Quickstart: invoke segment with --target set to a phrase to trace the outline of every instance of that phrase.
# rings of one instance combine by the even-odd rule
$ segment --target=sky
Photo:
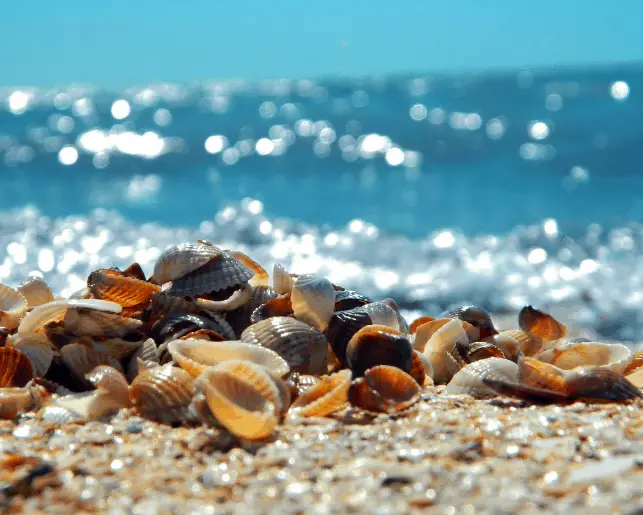
[[[404,72],[462,71],[643,60],[643,38],[640,27],[643,16],[643,0],[544,0],[534,1],[512,0],[223,0],[0,0],[0,86],[50,86],[78,82],[117,87],[163,81],[176,82],[223,78],[296,78],[342,75],[357,76]]]

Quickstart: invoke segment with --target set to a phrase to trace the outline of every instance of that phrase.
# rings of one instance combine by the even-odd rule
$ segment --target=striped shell
[[[130,398],[129,386],[127,380],[121,372],[109,366],[102,365],[95,368],[86,375],[86,379],[98,390],[106,394],[118,401],[124,407],[129,407],[131,403]]]
[[[468,364],[456,373],[447,385],[447,392],[450,394],[467,394],[479,399],[496,397],[497,393],[483,382],[484,378],[497,379],[514,382],[518,381],[518,365],[511,361],[501,358],[489,358]]]
[[[609,369],[617,373],[622,373],[631,362],[633,355],[631,349],[622,344],[612,343],[588,342],[569,342],[544,351],[536,355],[537,359],[543,362],[552,364],[562,369],[569,370],[578,367],[591,366]]]
[[[13,387],[24,387],[33,377],[33,367],[31,362],[27,356],[20,351],[12,347],[2,347],[0,350],[0,388]]]
[[[353,381],[348,392],[348,400],[352,405],[368,411],[390,413],[390,414],[407,410],[415,404],[420,398],[420,388],[417,382],[408,374],[396,367],[381,365],[372,368],[366,371],[364,376]]]
[[[352,375],[351,371],[345,369],[329,376],[325,376],[321,378],[320,382],[303,392],[292,404],[288,414],[289,418],[308,417],[325,417],[345,407],[348,399],[348,391],[351,384]]]
[[[200,268],[212,260],[218,258],[221,254],[221,250],[215,246],[198,243],[184,243],[168,247],[159,257],[155,265],[153,275],[153,279],[156,284],[163,284],[180,278]]]

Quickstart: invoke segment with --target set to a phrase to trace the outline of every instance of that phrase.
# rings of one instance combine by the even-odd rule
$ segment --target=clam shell
[[[369,411],[393,413],[407,410],[420,399],[420,388],[415,380],[408,374],[396,367],[381,365],[372,368],[366,371],[363,378],[358,378],[352,383],[348,393],[348,400],[353,405]]]
[[[218,258],[210,261],[204,266],[172,281],[172,285],[167,293],[171,295],[185,297],[192,297],[211,293],[242,285],[247,284],[254,274],[250,269],[235,259],[228,252],[222,252]]]
[[[226,369],[226,364],[222,363],[208,369],[200,380],[204,384],[203,392],[210,410],[219,423],[236,436],[252,440],[258,440],[263,439],[271,435],[275,429],[278,421],[277,413],[278,409],[262,392],[262,387],[232,373]]]
[[[181,367],[196,377],[200,375],[207,368],[221,362],[229,360],[246,360],[263,366],[276,376],[285,376],[290,370],[287,362],[277,353],[267,348],[253,344],[239,341],[230,341],[216,342],[205,340],[188,339],[184,340],[175,340],[168,343],[168,350],[175,362]]]
[[[273,270],[273,277],[272,281],[274,290],[280,295],[290,293],[292,289],[294,282],[293,275],[289,274],[283,266],[279,264],[275,264]]]
[[[355,309],[366,313],[370,318],[373,325],[383,325],[399,331],[400,328],[398,316],[398,312],[383,302],[374,302]]]
[[[325,278],[309,274],[299,276],[292,287],[291,300],[294,314],[296,318],[310,325],[320,331],[324,330],[334,312],[335,306],[335,290],[333,284]]]
[[[103,311],[118,314],[122,311],[122,307],[118,304],[113,302],[96,299],[70,299],[66,300],[57,300],[42,305],[35,308],[24,316],[18,328],[19,334],[26,334],[34,332],[52,322],[62,319],[68,309],[86,309]]]
[[[459,320],[467,336],[467,340],[461,340],[461,344],[468,344],[470,342],[477,341],[479,333],[479,330],[466,321],[463,321],[454,317],[455,318],[444,318],[428,321],[416,328],[412,342],[414,349],[424,353],[426,345],[435,333],[454,319]]]
[[[0,326],[4,327],[11,331],[18,327],[19,323],[27,308],[27,299],[19,292],[3,284],[0,284]]]
[[[155,265],[153,275],[153,281],[157,284],[163,284],[180,278],[200,268],[212,260],[218,258],[221,254],[221,250],[215,246],[198,243],[184,243],[168,247],[159,257]]]
[[[131,403],[130,398],[129,386],[126,378],[121,372],[109,366],[102,365],[95,368],[86,375],[86,379],[98,390],[108,395],[112,398],[118,401],[121,406],[125,407],[129,407]]]
[[[33,308],[45,304],[54,300],[54,297],[46,281],[38,276],[30,276],[27,280],[21,283],[16,289],[19,293],[23,295],[27,301],[27,308]]]
[[[20,351],[12,347],[2,347],[0,350],[0,388],[13,387],[24,387],[33,377],[33,365],[27,356]]]
[[[139,374],[132,383],[130,388],[132,401],[137,410],[143,417],[166,423],[171,423],[184,420],[188,415],[188,407],[195,392],[194,377],[184,370],[168,364],[146,370]]]
[[[355,377],[360,377],[370,368],[380,365],[389,365],[397,367],[407,373],[411,370],[413,358],[413,350],[409,340],[399,332],[386,326],[370,325],[359,330],[351,339],[347,347],[346,354],[347,362]]]
[[[288,364],[291,369],[298,372],[314,374],[323,374],[327,372],[328,341],[324,335],[304,322],[288,317],[273,317],[250,326],[241,335],[241,341],[258,345],[272,350],[281,356]]]
[[[447,392],[450,394],[466,394],[481,399],[496,397],[497,393],[483,382],[484,378],[495,379],[499,379],[510,382],[518,382],[518,365],[510,360],[499,358],[489,358],[468,364],[456,373],[447,385]]]
[[[201,311],[196,304],[177,298],[180,302],[175,307],[178,311],[173,311],[165,312],[164,316],[157,320],[151,328],[150,336],[160,345],[160,344],[185,335],[198,329],[211,329],[221,334],[227,339],[233,340],[236,339],[236,335],[229,323],[220,315],[215,313]],[[180,305],[184,303],[187,305]]]
[[[454,318],[439,328],[430,338],[427,343],[423,352],[432,366],[433,372],[432,378],[435,384],[446,384],[450,381],[458,367],[454,364],[454,360],[453,356],[458,342],[467,345],[469,340],[462,321],[456,318]],[[421,326],[418,330],[418,332],[422,330]]]
[[[250,319],[251,324],[254,324],[272,317],[281,316],[287,316],[294,315],[291,300],[291,294],[287,293],[266,301],[255,309],[252,313]]]
[[[416,381],[421,386],[426,386],[433,385],[433,381],[431,377],[433,373],[432,367],[425,355],[413,349],[413,355],[411,369],[409,373]]]
[[[290,390],[292,398],[295,399],[312,387],[321,382],[321,377],[308,374],[300,374],[295,372],[288,377],[287,384]]]
[[[68,309],[64,317],[64,327],[65,331],[81,336],[102,337],[121,337],[138,329],[142,326],[143,322],[136,319],[123,317],[118,314],[94,310],[73,308]]]
[[[553,341],[563,339],[567,334],[567,327],[561,323],[552,316],[531,306],[526,306],[519,312],[519,325],[522,330],[536,335],[547,341]]]
[[[90,274],[88,281],[88,288],[95,298],[116,302],[124,308],[125,314],[139,311],[138,307],[146,307],[150,302],[153,294],[160,291],[160,287],[151,283],[134,278],[121,275],[111,270],[98,270]]]
[[[117,360],[106,354],[98,351],[90,345],[79,343],[73,343],[63,347],[60,352],[62,360],[73,376],[86,386],[92,385],[86,380],[86,375],[99,365],[108,365],[122,372],[122,368]]]
[[[32,404],[32,394],[29,388],[23,388],[13,387],[11,388],[0,388],[0,419],[12,419],[16,418]]]
[[[571,343],[561,344],[554,348],[542,352],[537,355],[537,359],[543,362],[551,364],[565,370],[569,370],[579,367],[587,366],[605,368],[617,373],[623,373],[631,361],[633,356],[631,349],[622,344],[612,343],[588,342],[573,342]]]
[[[33,333],[26,335],[15,334],[11,336],[10,341],[11,345],[27,356],[33,365],[34,374],[37,378],[45,376],[50,366],[57,351],[44,333]]]
[[[325,417],[345,407],[348,399],[348,392],[351,383],[352,375],[350,370],[345,369],[329,376],[322,377],[319,383],[303,392],[293,403],[289,411],[289,418],[306,417]]]
[[[249,282],[252,287],[269,287],[269,274],[264,268],[251,258],[242,252],[236,251],[227,251],[231,256],[244,265],[254,273]]]

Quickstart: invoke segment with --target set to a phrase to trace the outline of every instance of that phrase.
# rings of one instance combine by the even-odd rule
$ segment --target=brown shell
[[[234,310],[227,313],[226,318],[234,330],[236,334],[241,334],[247,327],[253,323],[252,318],[254,311],[267,302],[277,297],[276,293],[272,287],[259,285],[261,286],[253,286],[250,298],[244,305]]]
[[[519,325],[522,330],[536,335],[547,341],[552,341],[561,339],[565,337],[567,333],[567,328],[552,316],[531,306],[526,306],[519,312]]]
[[[479,333],[475,339],[483,339],[498,333],[494,325],[488,311],[478,306],[472,305],[465,305],[447,311],[441,315],[441,318],[457,318],[464,322],[467,322],[477,329]]]
[[[109,394],[112,398],[117,399],[122,406],[127,407],[130,405],[130,397],[129,386],[127,380],[123,374],[114,368],[104,365],[102,365],[95,368],[86,375],[86,379],[97,389],[104,393]]]
[[[292,399],[295,399],[311,388],[315,386],[323,380],[318,376],[306,374],[300,374],[295,372],[288,378],[287,383],[290,390]]]
[[[264,268],[251,258],[245,254],[239,251],[227,251],[231,256],[251,270],[254,274],[250,280],[252,286],[262,286],[267,287],[269,284],[269,274]]]
[[[179,339],[198,339],[212,341],[226,341],[226,338],[220,333],[210,329],[201,329],[188,333],[185,335],[180,337]]]
[[[364,377],[356,379],[350,387],[348,395],[349,402],[353,405],[369,411],[392,413],[403,411],[408,409],[420,399],[420,387],[413,377],[396,367],[381,365],[372,368],[366,371]]]
[[[413,353],[411,367],[409,374],[422,387],[425,383],[426,378],[426,374],[425,367],[420,356],[418,352],[414,350]]]
[[[356,378],[364,375],[365,371],[377,365],[389,365],[397,367],[407,373],[411,370],[413,358],[413,349],[409,341],[399,332],[386,326],[370,325],[359,330],[351,339],[347,347],[346,356],[348,364]]]
[[[250,319],[251,324],[254,324],[272,317],[282,316],[290,316],[294,315],[293,308],[291,302],[291,293],[286,293],[273,298],[266,301],[256,308],[251,314]]]
[[[554,365],[548,364],[529,357],[525,357],[518,360],[520,382],[527,386],[565,393],[567,389],[567,377],[563,371]]]
[[[506,357],[502,351],[494,344],[487,342],[473,342],[467,346],[466,362],[470,363],[484,359],[492,358],[493,357],[506,359]]]
[[[24,387],[33,377],[33,368],[31,362],[27,356],[18,350],[12,347],[2,347],[0,350],[0,388],[15,387]]]
[[[61,349],[60,354],[63,362],[72,375],[85,386],[89,386],[92,384],[86,379],[86,375],[100,365],[108,365],[122,372],[122,367],[118,361],[105,353],[96,350],[90,343],[86,343],[84,340],[80,340],[81,343],[73,343],[65,346]]]
[[[568,380],[566,393],[571,397],[584,399],[608,401],[620,401],[643,397],[640,389],[623,376],[608,369],[599,369],[581,368],[575,370]]]
[[[362,307],[355,308],[335,313],[329,321],[325,331],[327,337],[330,345],[335,355],[339,360],[343,367],[348,367],[346,355],[346,350],[350,340],[359,330],[368,325],[372,324],[372,320],[367,312],[364,311]]]

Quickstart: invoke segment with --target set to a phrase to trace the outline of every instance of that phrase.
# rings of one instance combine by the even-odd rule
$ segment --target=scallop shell
[[[346,354],[347,362],[355,377],[360,377],[370,368],[380,365],[389,365],[397,367],[407,373],[411,370],[413,358],[413,350],[409,340],[399,332],[386,326],[370,325],[361,329],[353,335],[347,347]]]
[[[194,377],[184,370],[168,364],[146,370],[139,374],[132,383],[130,387],[132,402],[140,414],[146,418],[166,423],[171,423],[184,420],[188,415],[188,407],[195,392]]]
[[[21,283],[16,289],[19,293],[23,295],[27,301],[27,308],[33,308],[45,304],[54,300],[54,297],[50,289],[45,280],[38,276],[30,276],[27,280]]]
[[[11,388],[0,388],[0,419],[12,419],[16,418],[28,408],[32,403],[33,397],[29,388],[19,387],[21,388],[15,387]]]
[[[366,371],[364,376],[353,381],[348,393],[348,400],[353,405],[369,411],[389,413],[390,414],[407,410],[415,404],[420,398],[420,389],[417,382],[410,375],[395,367],[384,365],[371,368]]]
[[[307,390],[296,399],[291,406],[289,413],[289,418],[306,417],[325,417],[345,407],[348,399],[348,392],[351,383],[352,375],[350,370],[345,369],[329,376],[322,377],[319,383]]]
[[[522,330],[536,335],[547,341],[553,341],[563,339],[567,334],[567,327],[561,323],[552,316],[531,306],[526,306],[519,312],[519,325]]]
[[[29,358],[33,366],[35,377],[41,377],[45,376],[51,365],[53,359],[57,351],[44,333],[33,333],[26,335],[15,334],[10,337],[10,344]]]
[[[3,284],[0,284],[0,326],[4,327],[11,331],[18,327],[19,323],[27,308],[27,299],[19,292]]]
[[[276,376],[285,376],[290,370],[287,362],[277,353],[267,348],[254,344],[238,341],[230,341],[216,342],[205,340],[187,339],[185,340],[175,340],[168,343],[168,350],[174,360],[181,367],[196,377],[200,375],[207,368],[221,362],[229,360],[243,360],[250,361],[263,366]]]
[[[86,379],[98,390],[108,395],[117,401],[124,407],[129,407],[131,403],[130,398],[129,386],[126,378],[121,372],[109,366],[102,365],[95,368],[86,375]]]
[[[96,310],[118,314],[122,311],[122,307],[118,304],[113,302],[96,299],[69,299],[67,300],[58,300],[47,303],[37,307],[24,316],[18,328],[19,334],[26,334],[34,332],[52,322],[57,321],[63,318],[68,309],[85,309]]]
[[[253,277],[254,273],[247,267],[235,259],[228,252],[221,252],[219,257],[210,261],[205,265],[183,276],[172,281],[172,285],[167,293],[171,295],[185,297],[192,297],[220,291],[246,284],[249,288],[248,281]]]
[[[142,321],[131,318],[126,318],[114,313],[92,310],[72,308],[68,309],[64,317],[64,327],[65,331],[81,336],[102,337],[121,337],[137,330],[143,325]]]
[[[31,362],[27,356],[20,351],[12,347],[2,347],[0,350],[0,388],[13,387],[24,387],[33,377],[33,367]]]
[[[241,341],[258,345],[273,350],[283,358],[292,370],[303,373],[320,374],[327,373],[328,341],[323,334],[301,321],[287,317],[273,317],[250,326],[241,335]]]
[[[588,342],[574,342],[560,345],[556,347],[542,352],[537,355],[537,359],[543,362],[552,364],[564,370],[570,370],[577,367],[589,366],[609,369],[617,373],[622,373],[632,361],[632,353],[631,349],[622,344],[612,343]]]
[[[299,275],[292,288],[291,299],[294,314],[296,318],[310,325],[320,331],[324,330],[334,312],[335,306],[335,290],[333,284],[325,278],[316,276],[311,274]]]
[[[63,362],[75,378],[79,380],[83,385],[88,386],[91,384],[86,380],[86,375],[99,365],[108,365],[122,372],[122,368],[117,360],[106,354],[98,351],[90,345],[79,343],[73,343],[63,347],[60,352],[61,357]]]
[[[278,294],[286,294],[291,292],[294,282],[294,278],[292,274],[289,274],[283,266],[279,264],[275,264],[273,270],[273,287]]]
[[[144,363],[153,363],[160,364],[158,349],[153,339],[146,339],[131,357],[127,369],[127,377],[130,382],[140,373],[139,363],[139,359]]]
[[[278,409],[262,392],[262,386],[234,374],[225,368],[225,363],[209,368],[199,380],[204,385],[203,392],[210,410],[219,423],[236,436],[252,440],[258,440],[266,438],[272,434],[276,427],[278,420],[277,414]],[[259,365],[254,365],[258,370]]]
[[[484,378],[495,379],[499,379],[510,382],[518,382],[519,369],[517,364],[504,358],[490,358],[478,361],[469,364],[457,372],[449,382],[447,386],[447,392],[450,394],[466,394],[481,399],[496,397],[497,393],[483,382]]]
[[[454,318],[442,326],[431,336],[426,345],[423,353],[427,358],[433,369],[433,374],[432,378],[436,384],[445,384],[449,382],[458,368],[457,362],[454,367],[454,360],[453,356],[455,352],[457,343],[468,344],[469,340],[462,321],[456,318]],[[418,331],[422,331],[422,326]]]
[[[256,287],[260,286],[265,287],[269,287],[269,274],[264,268],[251,258],[242,252],[236,251],[227,251],[231,256],[251,270],[254,274],[249,282],[252,287]]]
[[[155,265],[153,276],[153,281],[157,284],[163,284],[180,278],[200,268],[221,255],[221,250],[215,246],[198,243],[184,243],[168,247],[159,257]]]
[[[150,302],[153,294],[160,291],[160,287],[151,283],[134,278],[125,276],[108,269],[109,270],[98,270],[90,274],[88,281],[88,288],[95,298],[116,302],[123,307],[125,314],[129,314],[140,311],[140,307],[146,307]]]

